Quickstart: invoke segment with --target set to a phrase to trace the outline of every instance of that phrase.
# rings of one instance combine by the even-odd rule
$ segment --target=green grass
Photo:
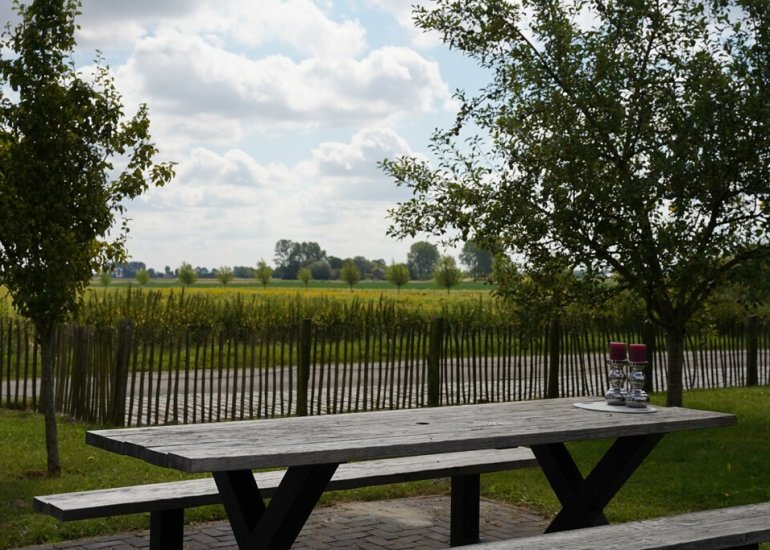
[[[770,499],[770,387],[757,387],[748,389],[704,390],[690,391],[685,394],[685,407],[734,413],[738,419],[738,426],[667,434],[606,509],[608,520],[618,522],[765,501]],[[554,514],[558,509],[558,503],[538,468],[486,475],[483,480],[483,490],[487,495],[508,501],[528,504],[546,514]],[[610,441],[596,441],[568,445],[584,475],[609,445]],[[663,404],[665,396],[653,396],[654,403]]]
[[[43,419],[41,415],[16,411],[0,410],[0,439],[3,451],[0,458],[0,548],[11,548],[43,542],[51,542],[148,527],[149,519],[140,515],[63,523],[32,511],[32,497],[36,495],[181,479],[182,475],[174,471],[154,467],[137,460],[96,449],[85,444],[85,431],[90,427],[62,419],[59,423],[59,440],[63,474],[57,478],[49,478],[46,474]],[[196,515],[202,519],[212,517],[212,510],[196,510]]]
[[[770,500],[770,388],[760,388],[695,391],[685,394],[685,406],[734,413],[739,417],[737,427],[668,434],[607,508],[609,521],[621,521]],[[179,479],[183,475],[87,446],[83,441],[87,426],[62,420],[60,424],[60,439],[63,474],[58,478],[46,478],[42,416],[3,409],[0,413],[0,440],[4,443],[0,458],[0,549],[147,528],[149,519],[143,515],[64,523],[32,512],[31,501],[34,495]],[[539,469],[529,469],[485,475],[481,481],[486,495],[513,503],[529,505],[545,514],[553,514],[558,508],[557,502]],[[448,491],[446,483],[424,482],[365,489],[327,495],[323,501],[386,498]],[[569,446],[583,472],[601,455],[609,442],[586,442]],[[224,517],[218,506],[193,510],[188,516],[196,521]],[[656,403],[661,404],[664,396],[653,396]]]

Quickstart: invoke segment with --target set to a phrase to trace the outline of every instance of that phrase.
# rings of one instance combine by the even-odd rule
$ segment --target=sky
[[[473,62],[450,50],[437,37],[415,29],[408,0],[83,0],[75,58],[77,68],[87,71],[99,49],[112,71],[128,114],[145,102],[149,107],[152,136],[160,151],[156,160],[177,162],[176,178],[164,188],[153,189],[128,204],[130,231],[127,246],[131,258],[159,271],[186,262],[198,267],[254,266],[261,258],[272,264],[277,240],[317,241],[328,254],[343,258],[357,256],[403,262],[413,240],[398,241],[387,236],[387,210],[410,196],[377,168],[377,161],[403,154],[425,155],[433,129],[449,126],[459,105],[452,95],[457,88],[476,92],[484,83],[484,74]],[[12,20],[9,2],[2,2],[0,20]]]

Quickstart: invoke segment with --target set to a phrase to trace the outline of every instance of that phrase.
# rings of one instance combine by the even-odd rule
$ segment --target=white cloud
[[[371,127],[357,132],[348,143],[334,142],[321,143],[307,159],[292,166],[279,163],[263,165],[244,150],[234,149],[221,154],[204,148],[196,148],[179,164],[176,180],[166,188],[153,189],[131,203],[128,212],[133,221],[130,248],[133,257],[144,262],[161,256],[165,264],[176,265],[191,258],[217,258],[208,262],[209,268],[226,262],[242,264],[237,258],[246,258],[256,249],[262,257],[281,238],[318,241],[332,255],[349,256],[358,254],[369,255],[366,244],[382,240],[387,226],[386,211],[403,192],[375,166],[377,161],[395,154],[410,153],[409,145],[392,129],[387,127]],[[180,241],[198,244],[174,247]]]
[[[132,218],[128,246],[134,258],[156,268],[188,261],[198,266],[253,265],[261,256],[270,261],[274,244],[280,238],[317,241],[331,254],[344,257],[358,254],[402,261],[408,245],[386,238],[386,210],[407,195],[376,167],[377,160],[403,153],[413,153],[403,135],[421,144],[454,113],[455,106],[439,69],[465,73],[463,66],[434,50],[435,60],[419,52],[425,36],[411,25],[410,0],[368,0],[364,2],[315,0],[84,0],[76,59],[81,63],[92,59],[94,49],[101,49],[113,70],[129,116],[141,102],[149,104],[152,136],[161,152],[158,158],[178,161],[177,178],[163,189],[152,189],[128,204],[128,216]],[[3,2],[0,15],[9,11]]]
[[[131,46],[135,41],[146,35],[149,29],[163,22],[176,21],[184,21],[194,14],[206,4],[206,0],[130,0],[84,0],[82,6],[82,15],[77,19],[81,27],[77,34],[77,41],[80,47],[87,49],[102,49]]]
[[[298,62],[279,54],[252,60],[244,54],[228,51],[197,36],[169,30],[141,40],[126,65],[118,69],[119,87],[129,96],[149,102],[153,112],[153,121],[182,141],[237,139],[249,133],[271,134],[290,130],[341,127],[407,118],[445,107],[449,104],[449,90],[441,78],[437,64],[406,48],[390,47],[374,50],[362,59],[344,58],[339,59],[309,58]]]
[[[299,54],[326,57],[347,56],[359,54],[366,46],[366,31],[359,22],[348,20],[336,21],[311,0],[189,0],[88,0],[84,3],[79,43],[84,46],[104,48],[110,46],[118,47],[130,45],[137,40],[154,32],[175,29],[204,36],[213,35],[225,42],[254,47],[272,43],[290,47]]]

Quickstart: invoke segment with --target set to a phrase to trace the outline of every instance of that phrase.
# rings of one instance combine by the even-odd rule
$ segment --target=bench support
[[[451,504],[450,527],[450,547],[479,543],[480,500],[480,474],[475,474],[453,476],[451,480]]]
[[[562,510],[556,516],[545,532],[553,532],[608,524],[603,512],[605,507],[662,438],[664,434],[652,434],[620,437],[612,445],[586,478],[584,479],[565,445],[561,443],[534,445],[531,448],[562,506]]]
[[[182,550],[183,545],[184,525],[184,509],[172,509],[168,510],[153,511],[150,515],[150,550]]]
[[[337,464],[321,464],[321,465],[289,467],[268,506],[264,504],[258,487],[251,471],[213,472],[219,491],[239,548],[256,550],[261,549],[279,550],[291,548],[295,540],[338,466]]]

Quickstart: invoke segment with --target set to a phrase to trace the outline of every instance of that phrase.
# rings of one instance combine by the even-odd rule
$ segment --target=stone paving
[[[422,496],[381,501],[337,503],[314,510],[293,548],[305,550],[396,549],[400,550],[449,548],[449,496],[436,496]],[[498,540],[542,533],[547,525],[548,520],[522,507],[513,506],[489,499],[482,499],[480,533],[482,541]],[[28,547],[19,550],[133,550],[149,548],[148,531]],[[232,549],[237,548],[227,522],[216,522],[186,526],[184,548],[188,550],[219,549]]]

